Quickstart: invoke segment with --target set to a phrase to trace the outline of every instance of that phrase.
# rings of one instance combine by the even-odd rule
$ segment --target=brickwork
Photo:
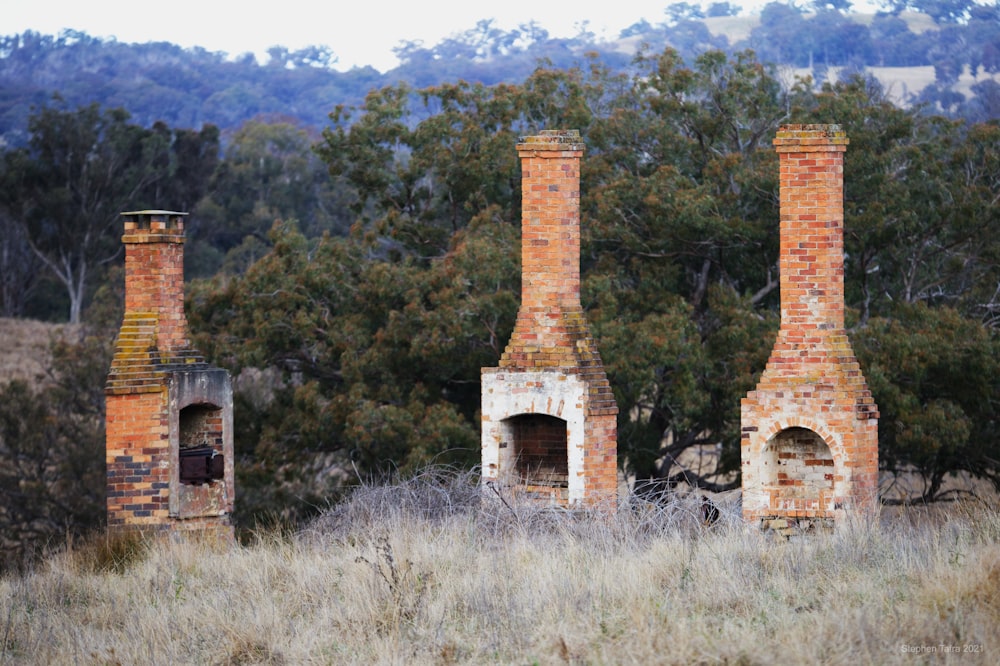
[[[516,417],[512,420],[514,431],[514,440],[518,447],[515,453],[517,472],[523,480],[533,480],[535,485],[554,488],[568,488],[568,456],[566,422],[551,416],[532,414]]]
[[[510,484],[517,467],[519,431],[516,418],[526,414],[542,414],[561,419],[566,425],[566,461],[568,472],[565,493],[556,493],[547,499],[571,506],[612,505],[617,495],[617,407],[580,301],[580,268],[579,167],[584,148],[577,131],[543,131],[540,135],[523,138],[517,147],[522,167],[522,277],[521,304],[512,336],[496,368],[483,368],[483,478],[486,483]]]
[[[168,517],[167,493],[170,473],[165,391],[151,392],[132,392],[107,395],[106,419],[107,505],[109,527],[118,527],[127,523],[138,526],[162,524]]]
[[[781,323],[777,339],[756,390],[750,392],[741,403],[743,500],[744,518],[769,526],[794,527],[797,522],[842,518],[847,511],[868,512],[875,507],[877,487],[877,411],[844,329],[843,244],[843,157],[849,140],[838,125],[790,125],[780,128],[774,143],[780,159],[780,256]]]
[[[221,449],[223,441],[223,426],[224,420],[220,409],[201,405],[194,405],[181,410],[180,423],[180,449],[189,449],[205,447]]]
[[[217,529],[230,532],[228,517],[232,510],[234,491],[232,471],[232,398],[228,373],[209,366],[190,345],[183,305],[183,272],[184,214],[164,211],[125,213],[125,312],[106,386],[106,443],[108,528],[113,529]],[[181,486],[179,476],[179,453],[183,438],[192,447],[195,440],[212,447],[230,463],[224,479],[208,484]]]

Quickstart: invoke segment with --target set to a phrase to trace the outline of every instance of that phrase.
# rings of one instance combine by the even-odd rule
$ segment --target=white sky
[[[616,0],[563,2],[550,0],[496,0],[485,4],[469,0],[382,1],[378,0],[328,0],[324,2],[305,0],[236,1],[230,0],[167,0],[163,2],[108,0],[0,0],[0,35],[14,35],[29,30],[56,36],[65,28],[104,38],[113,37],[122,42],[168,41],[183,47],[199,46],[211,51],[223,51],[233,56],[252,51],[262,63],[270,46],[281,45],[293,51],[312,45],[327,45],[338,57],[337,69],[371,65],[383,72],[398,64],[391,50],[402,42],[420,40],[429,48],[449,36],[473,28],[480,19],[494,18],[500,28],[511,29],[534,20],[556,38],[576,36],[585,20],[589,30],[600,36],[614,37],[626,27],[644,18],[652,24],[664,21],[664,8],[679,0]],[[769,0],[728,0],[749,10],[764,5]],[[686,0],[706,8],[713,0]]]

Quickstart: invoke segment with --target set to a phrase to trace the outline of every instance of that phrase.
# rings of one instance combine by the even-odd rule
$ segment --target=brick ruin
[[[522,139],[517,146],[522,168],[522,273],[521,304],[512,336],[496,368],[482,368],[482,476],[484,484],[536,502],[567,507],[614,507],[617,497],[617,407],[580,302],[580,163],[584,148],[577,130],[548,130]]]
[[[838,125],[787,125],[779,129],[774,142],[780,160],[780,260],[781,328],[758,386],[741,401],[741,452],[744,518],[750,522],[787,533],[819,526],[829,526],[849,513],[867,513],[874,509],[877,495],[878,411],[848,340],[844,324],[843,159],[849,139]]]
[[[219,530],[225,537],[233,534],[229,520],[234,500],[232,394],[229,372],[209,366],[189,343],[183,293],[184,214],[167,211],[124,212],[125,278],[125,312],[106,386],[107,517],[109,530],[132,528],[158,530]]]
[[[877,499],[877,410],[845,332],[843,272],[843,157],[849,140],[838,125],[789,125],[781,127],[774,142],[780,161],[780,268],[781,327],[758,386],[741,401],[743,512],[746,521],[787,532],[832,523],[850,513],[872,512]],[[482,368],[482,480],[498,492],[552,506],[614,508],[617,498],[617,407],[580,301],[580,164],[584,148],[578,132],[559,130],[522,138],[517,147],[522,167],[522,275],[521,304],[512,336],[496,368]],[[176,530],[217,529],[230,535],[234,493],[231,382],[227,371],[209,366],[190,344],[183,307],[184,212],[142,211],[125,214],[125,313],[106,387],[107,513],[109,529],[138,528]]]

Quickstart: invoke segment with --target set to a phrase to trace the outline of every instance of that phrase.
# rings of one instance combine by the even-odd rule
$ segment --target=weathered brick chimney
[[[523,137],[517,147],[522,167],[522,278],[521,303],[512,337],[497,367],[482,369],[482,481],[523,497],[561,506],[614,508],[617,496],[617,407],[580,302],[580,163],[584,148],[577,130],[563,131],[543,131],[537,136]]]
[[[760,382],[741,402],[743,511],[746,520],[783,531],[829,525],[849,513],[865,513],[873,510],[877,499],[878,413],[848,339],[844,324],[843,157],[849,140],[838,125],[787,125],[779,129],[774,143],[780,160],[780,279],[781,321],[778,336]]]
[[[183,277],[184,213],[165,211],[123,212],[125,255],[125,312],[106,386],[107,517],[109,529],[221,529],[224,534],[232,534],[229,521],[234,495],[231,381],[226,370],[210,367],[190,345],[184,308]]]

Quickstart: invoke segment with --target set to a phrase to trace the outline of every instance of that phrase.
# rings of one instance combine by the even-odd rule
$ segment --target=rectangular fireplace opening
[[[170,476],[170,517],[185,520],[225,516],[232,502],[233,487],[232,396],[228,373],[219,369],[202,368],[197,370],[178,370],[170,374],[168,416],[171,461],[174,470]]]
[[[526,414],[510,418],[516,470],[528,488],[551,489],[550,493],[560,489],[568,489],[569,481],[567,443],[567,424],[565,420],[544,414]]]
[[[179,415],[179,470],[181,484],[199,485],[224,479],[225,461],[223,450],[223,412],[221,408],[207,404],[197,404],[183,408]]]

